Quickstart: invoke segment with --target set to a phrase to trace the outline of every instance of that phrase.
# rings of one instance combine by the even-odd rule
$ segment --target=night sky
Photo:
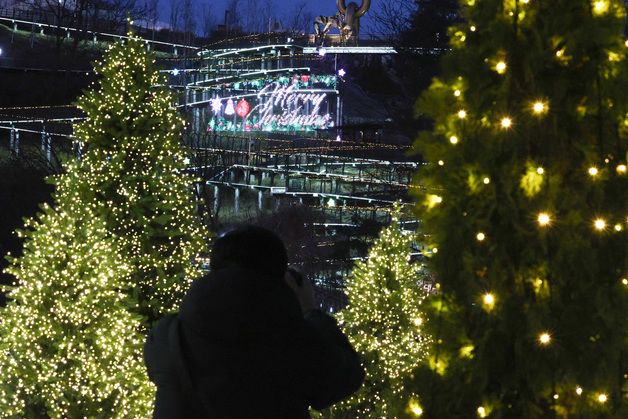
[[[195,3],[199,19],[197,32],[201,33],[202,4],[210,5],[214,20],[214,24],[219,24],[223,22],[224,18],[224,12],[230,0],[196,0]],[[313,16],[323,15],[330,16],[336,13],[336,0],[318,0],[308,2],[311,4],[308,8]],[[302,2],[299,0],[272,0],[275,16],[280,20],[294,9],[296,5]],[[178,0],[160,0],[160,20],[165,23],[169,22],[171,3]],[[364,36],[369,33],[369,12],[361,20],[361,32]],[[371,0],[371,10],[374,10],[382,0]],[[362,0],[346,0],[346,4],[354,1],[360,5]],[[239,0],[244,4],[247,0]],[[258,0],[260,3],[266,0]],[[181,0],[177,1],[182,4]]]

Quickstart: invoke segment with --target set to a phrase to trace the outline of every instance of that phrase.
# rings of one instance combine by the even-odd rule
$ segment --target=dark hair
[[[214,241],[210,261],[210,266],[213,271],[231,267],[250,269],[277,278],[283,278],[287,268],[287,251],[281,239],[273,232],[265,228],[252,225],[247,225],[227,232]]]

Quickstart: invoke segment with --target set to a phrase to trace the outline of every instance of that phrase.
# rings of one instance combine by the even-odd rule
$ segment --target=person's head
[[[250,225],[228,231],[213,242],[210,261],[210,268],[214,271],[227,268],[243,268],[253,270],[266,275],[277,278],[283,278],[287,268],[287,254],[285,246],[279,237],[271,231],[262,227]]]

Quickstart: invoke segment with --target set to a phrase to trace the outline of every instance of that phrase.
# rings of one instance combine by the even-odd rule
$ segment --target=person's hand
[[[304,314],[316,308],[314,300],[314,290],[310,281],[304,278],[301,273],[297,271],[293,268],[289,268],[285,274],[284,279],[288,285],[295,293],[300,303],[302,311]]]

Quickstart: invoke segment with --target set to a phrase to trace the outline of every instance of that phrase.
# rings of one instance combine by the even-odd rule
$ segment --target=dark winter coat
[[[182,302],[179,314],[167,316],[158,322],[150,333],[144,348],[144,354],[149,376],[157,386],[154,418],[218,418],[309,418],[308,405],[318,410],[327,407],[358,390],[365,376],[357,355],[332,318],[316,310],[303,318],[298,301],[290,288],[282,280],[266,278],[246,270],[224,269],[213,273],[195,282]]]

